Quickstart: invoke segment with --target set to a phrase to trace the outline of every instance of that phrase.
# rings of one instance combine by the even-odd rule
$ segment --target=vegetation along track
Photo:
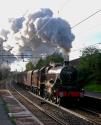
[[[44,99],[41,98],[32,94],[31,92],[26,91],[21,88],[20,87],[16,86],[16,88],[17,90],[14,89],[14,88],[12,89],[13,91],[12,92],[14,96],[16,96],[16,97],[20,102],[22,102],[26,107],[29,108],[31,112],[33,112],[44,124],[49,124],[49,123],[54,124],[53,122],[53,119],[55,120],[55,125],[57,124],[65,124],[66,125],[67,124],[67,125],[100,125],[100,122],[98,122],[98,120],[96,120],[96,118],[94,116],[91,117],[90,115],[87,114],[87,113],[84,113],[84,112],[82,113],[79,112],[79,114],[76,113],[70,110],[63,108],[61,106],[57,106],[57,105],[52,104],[47,101],[46,101]],[[82,117],[85,116],[85,114],[86,114],[87,117]],[[28,101],[27,98],[29,99],[29,103],[27,101]],[[41,111],[36,111],[40,109]],[[43,116],[47,114],[48,116]],[[48,117],[48,119],[46,119],[46,117]],[[48,119],[50,119],[50,123]],[[80,115],[79,114],[82,114],[82,116]],[[43,119],[44,117],[46,120]],[[22,100],[22,98],[25,98]],[[31,106],[33,104],[34,106]],[[93,120],[93,117],[94,117],[94,120]],[[26,101],[24,101],[25,99]],[[36,109],[39,108],[39,109]],[[18,93],[20,93],[18,94]],[[23,93],[21,94],[21,93]],[[22,95],[22,94],[24,94]],[[35,109],[34,108],[35,107]],[[36,108],[36,107],[38,107]],[[33,111],[33,110],[35,110]],[[57,121],[59,121],[57,122]],[[19,92],[18,92],[19,91]],[[24,102],[23,102],[24,101]],[[37,112],[37,113],[36,113]],[[48,122],[49,122],[49,123]]]

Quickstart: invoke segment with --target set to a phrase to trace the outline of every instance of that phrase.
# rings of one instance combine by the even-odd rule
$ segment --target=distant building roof
[[[71,65],[76,66],[80,63],[80,58],[72,60],[70,62]]]

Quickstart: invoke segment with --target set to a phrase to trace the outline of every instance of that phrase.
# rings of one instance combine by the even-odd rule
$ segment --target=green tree
[[[44,66],[48,64],[47,63],[46,59],[41,59],[43,58],[39,59],[39,60],[36,65],[35,68],[35,69],[39,69]]]
[[[101,51],[100,50],[93,46],[89,46],[91,47],[85,47],[87,48],[83,49],[82,53],[82,57],[87,57],[88,55],[88,57],[92,55],[97,54]]]
[[[50,62],[57,63],[63,63],[64,60],[62,55],[57,53],[55,53],[51,55],[46,58],[46,59],[49,64]]]
[[[35,67],[36,69],[39,68],[40,68],[49,64],[52,62],[53,63],[63,63],[63,59],[64,60],[61,54],[55,53],[53,54],[48,56],[44,59],[41,58],[41,60],[40,58]]]
[[[28,62],[26,65],[26,71],[33,70],[35,68],[33,64],[31,63],[33,62]]]
[[[10,74],[10,67],[9,66],[7,67],[2,67],[1,65],[0,70],[0,80],[4,80],[8,78]]]
[[[101,84],[101,54],[100,52],[97,56],[95,67],[96,69],[96,74],[95,75],[97,82]]]
[[[85,81],[87,82],[88,81],[92,79],[95,79],[99,77],[100,79],[99,75],[100,77],[101,73],[100,75],[101,71],[100,68],[101,70],[101,57],[100,59],[101,55],[100,50],[94,47],[88,47],[86,48],[82,51],[82,55],[80,59],[80,62],[78,67],[80,74],[80,78]]]

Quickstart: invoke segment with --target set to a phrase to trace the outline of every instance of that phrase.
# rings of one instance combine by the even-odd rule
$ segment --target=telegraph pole
[[[1,38],[0,42],[1,40],[1,64],[3,61],[3,42],[7,41]]]
[[[0,61],[2,65],[3,59],[3,40],[1,40],[1,45],[0,43],[1,48],[0,46],[1,52],[0,56],[1,54],[1,60]]]
[[[3,63],[3,42],[5,41],[2,41],[1,44],[1,63]]]

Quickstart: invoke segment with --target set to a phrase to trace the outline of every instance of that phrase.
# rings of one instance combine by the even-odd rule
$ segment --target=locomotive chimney
[[[64,65],[67,66],[69,65],[69,55],[65,54],[64,55]]]
[[[64,61],[64,66],[68,66],[69,64],[69,53],[71,49],[72,48],[66,48],[68,49],[63,48],[65,49],[62,49]]]

